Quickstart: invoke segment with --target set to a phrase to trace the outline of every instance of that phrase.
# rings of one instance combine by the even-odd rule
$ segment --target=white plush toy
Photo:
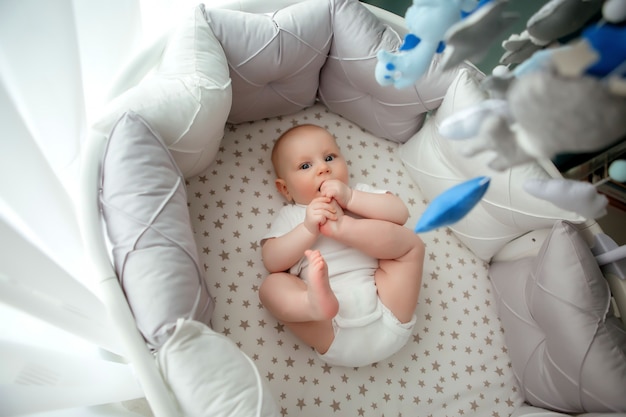
[[[439,133],[451,139],[468,139],[465,153],[469,155],[489,150],[496,154],[488,165],[494,169],[501,170],[536,159],[550,159],[560,153],[578,153],[601,151],[626,137],[626,30],[622,22],[626,19],[626,0],[610,0],[583,7],[602,9],[605,21],[590,24],[582,31],[581,36],[569,44],[538,51],[512,71],[500,67],[483,84],[497,100],[489,100],[450,117],[442,122]],[[598,217],[604,214],[606,199],[598,196],[594,186],[576,185],[567,180],[555,180],[547,184],[529,183],[527,192],[588,217]],[[565,8],[564,0],[554,0],[546,7],[552,11],[571,11],[572,0]],[[559,21],[550,16],[543,7],[538,18],[531,18],[528,26],[537,29],[537,23],[546,20]]]

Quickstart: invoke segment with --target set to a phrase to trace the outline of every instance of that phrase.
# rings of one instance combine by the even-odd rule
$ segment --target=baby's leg
[[[266,277],[259,290],[259,296],[262,303],[277,319],[281,321],[304,342],[313,347],[321,353],[326,351],[334,338],[334,333],[331,320],[338,312],[339,304],[330,286],[329,281],[327,266],[319,251],[313,251],[307,250],[305,254],[309,261],[309,281],[308,285],[298,277],[287,273],[274,273]]]
[[[421,286],[424,256],[424,245],[421,239],[411,230],[403,226],[388,221],[369,219],[357,219],[344,215],[336,221],[330,222],[321,228],[322,233],[359,250],[372,257],[379,259],[379,267],[375,275],[376,284],[380,299],[394,314],[402,322],[407,322],[411,320],[415,310]]]

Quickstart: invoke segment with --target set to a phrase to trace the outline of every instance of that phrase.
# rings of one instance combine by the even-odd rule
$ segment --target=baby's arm
[[[319,226],[329,220],[337,220],[336,209],[332,206],[330,197],[319,197],[311,202],[307,207],[305,218],[304,222],[295,227],[294,229],[284,235],[266,240],[263,244],[262,249],[262,255],[264,266],[270,273],[286,271],[298,262],[306,250],[311,248],[320,234]]]
[[[390,221],[400,225],[405,225],[409,215],[408,209],[402,200],[394,194],[388,193],[380,194],[361,191],[352,189],[347,185],[337,180],[329,180],[323,183],[321,190],[324,195],[335,198],[335,199],[341,207],[353,213],[366,218]]]
[[[286,271],[298,262],[303,255],[305,251],[311,247],[317,238],[317,234],[313,234],[301,223],[287,234],[266,240],[263,244],[262,249],[262,257],[265,268],[271,273]]]

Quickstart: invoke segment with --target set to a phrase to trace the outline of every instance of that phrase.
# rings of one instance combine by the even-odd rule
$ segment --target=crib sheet
[[[361,369],[328,366],[263,308],[258,299],[258,289],[266,273],[261,260],[259,240],[284,201],[275,189],[270,154],[274,138],[294,124],[312,123],[324,126],[334,134],[349,164],[352,183],[362,182],[397,193],[408,205],[411,216],[406,226],[413,228],[427,203],[403,166],[399,156],[399,145],[370,135],[356,125],[329,111],[320,103],[293,115],[228,126],[216,160],[204,172],[187,180],[189,207],[195,237],[208,284],[216,303],[212,323],[214,329],[231,338],[255,363],[277,402],[283,416],[451,416],[474,415],[501,417],[510,415],[523,401],[514,379],[492,288],[487,275],[487,264],[475,256],[445,227],[422,235],[426,248],[424,275],[413,336],[405,348],[387,360]]]

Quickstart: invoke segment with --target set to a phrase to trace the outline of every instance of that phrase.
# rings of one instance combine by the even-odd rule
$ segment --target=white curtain
[[[108,88],[125,62],[145,44],[175,22],[172,12],[189,6],[176,1],[104,0],[0,0],[0,195],[0,415],[125,415],[124,410],[114,406],[94,405],[112,403],[142,395],[130,369],[113,354],[103,356],[102,352],[118,352],[119,344],[90,275],[90,266],[81,239],[76,210],[81,149],[92,123],[104,102]]]
[[[115,353],[120,351],[120,344],[98,294],[77,221],[80,157],[91,125],[97,118],[116,76],[130,58],[173,26],[199,0],[0,0],[0,415],[76,416],[129,414],[116,404],[122,400],[139,397],[142,393],[130,370]],[[208,6],[234,2],[230,0],[208,0]]]

